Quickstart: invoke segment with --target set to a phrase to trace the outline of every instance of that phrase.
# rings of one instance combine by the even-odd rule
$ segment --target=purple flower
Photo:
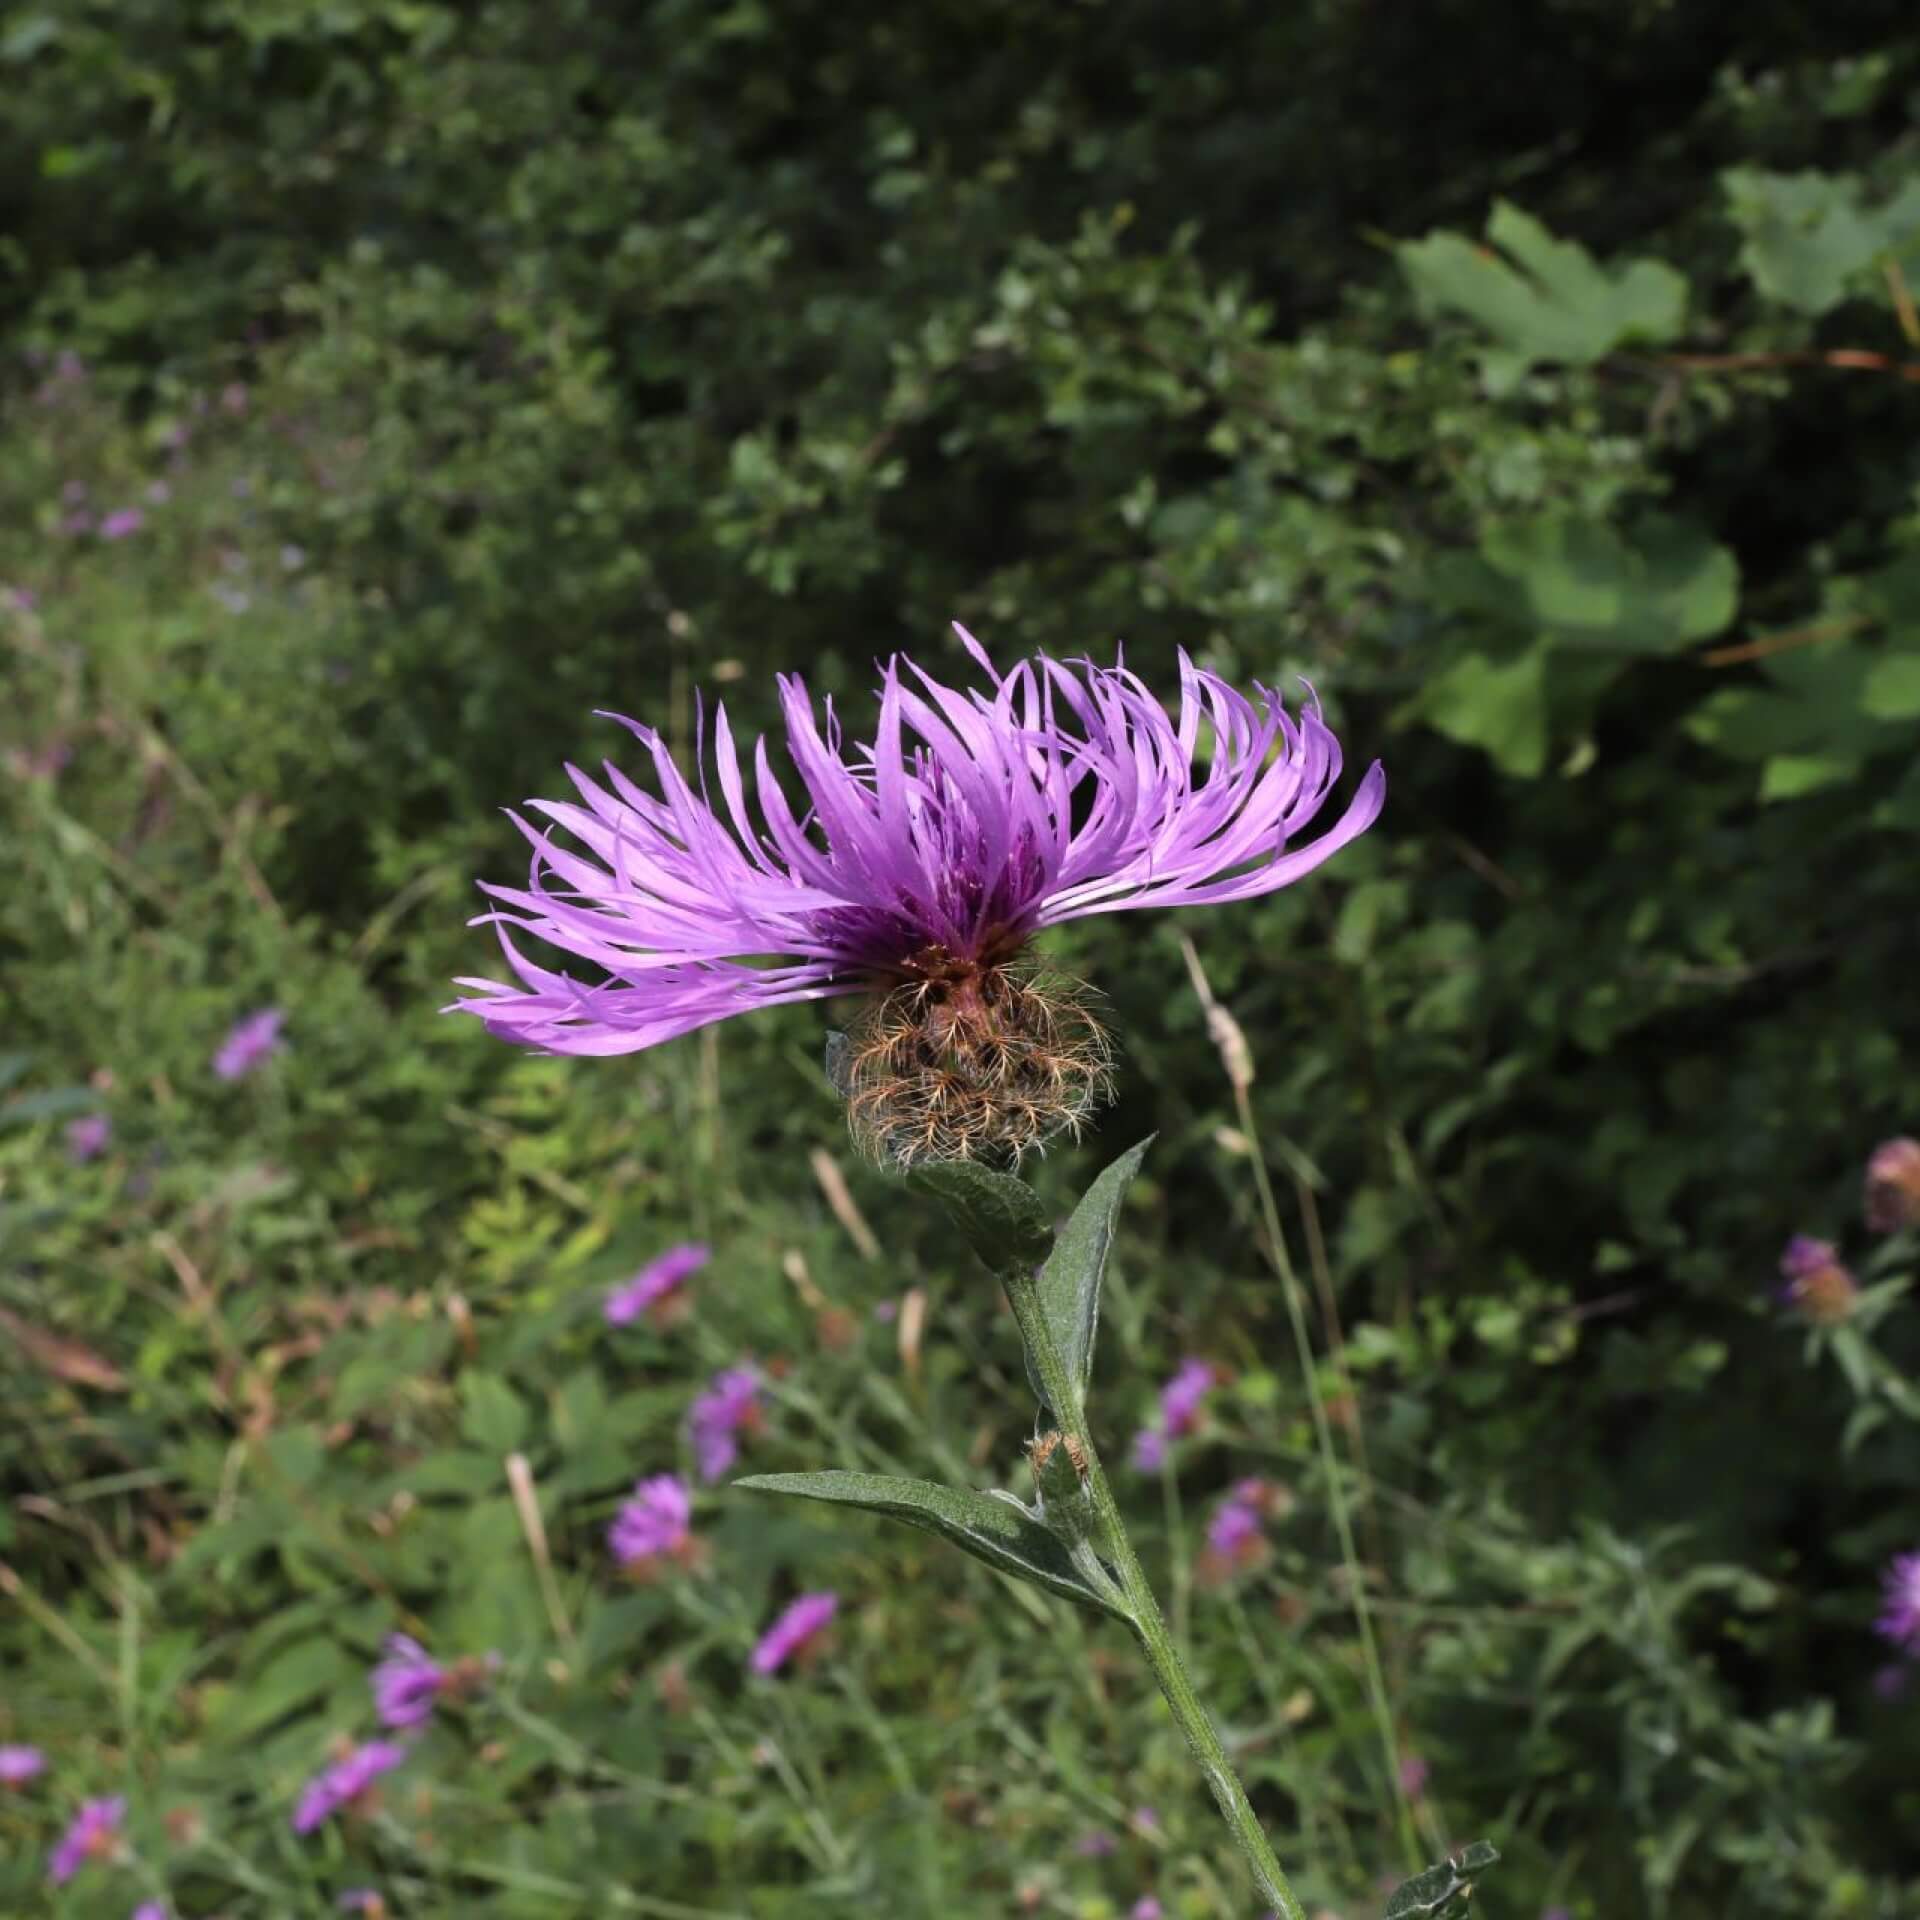
[[[1117,1842],[1112,1834],[1104,1830],[1092,1830],[1080,1838],[1075,1845],[1075,1852],[1083,1858],[1107,1858],[1117,1850]]]
[[[145,525],[145,513],[137,507],[124,507],[111,512],[102,518],[97,529],[100,538],[109,541],[124,539],[140,531]]]
[[[342,1893],[336,1904],[341,1911],[365,1914],[377,1920],[387,1911],[384,1896],[376,1889],[353,1889]]]
[[[386,1658],[372,1671],[371,1684],[377,1716],[386,1727],[397,1729],[416,1727],[431,1717],[435,1701],[447,1683],[447,1673],[416,1640],[397,1632],[386,1641]]]
[[[1920,1551],[1895,1556],[1883,1575],[1884,1609],[1877,1623],[1877,1631],[1910,1654],[1920,1654]]]
[[[309,1834],[342,1809],[361,1802],[379,1776],[400,1766],[406,1757],[406,1749],[396,1743],[376,1740],[350,1749],[311,1780],[302,1793],[290,1821],[295,1834]]]
[[[753,1651],[749,1664],[754,1675],[768,1676],[776,1672],[792,1657],[807,1647],[825,1630],[837,1612],[839,1598],[831,1592],[814,1592],[800,1595],[785,1609],[761,1638]]]
[[[1161,1826],[1160,1818],[1156,1809],[1149,1805],[1143,1805],[1133,1810],[1128,1823],[1137,1834],[1146,1835],[1158,1832]]]
[[[1257,1511],[1233,1497],[1223,1504],[1215,1513],[1208,1527],[1207,1542],[1213,1552],[1225,1558],[1234,1558],[1259,1536],[1260,1520]]]
[[[45,1767],[45,1756],[39,1748],[28,1745],[0,1745],[0,1785],[13,1786],[21,1784],[41,1773]]]
[[[733,1368],[715,1374],[707,1391],[694,1401],[689,1418],[689,1430],[700,1478],[709,1483],[719,1478],[732,1465],[738,1454],[737,1432],[754,1427],[759,1419],[758,1376],[748,1368]]]
[[[97,1156],[106,1146],[111,1136],[111,1121],[107,1115],[96,1113],[82,1116],[68,1123],[64,1133],[69,1158],[78,1163],[83,1163]]]
[[[1168,1441],[1185,1436],[1195,1426],[1203,1399],[1215,1383],[1215,1372],[1206,1362],[1190,1357],[1184,1361],[1160,1392],[1159,1425],[1136,1432],[1131,1455],[1133,1467],[1144,1472],[1158,1472],[1166,1462]]]
[[[142,1903],[134,1910],[131,1920],[168,1920],[167,1909],[162,1901],[148,1901]]]
[[[681,1243],[658,1255],[629,1280],[608,1292],[603,1315],[609,1325],[627,1325],[675,1291],[683,1281],[709,1262],[711,1250],[703,1244]]]
[[[636,1482],[632,1499],[623,1503],[608,1533],[608,1543],[614,1557],[623,1567],[636,1568],[684,1551],[690,1539],[691,1494],[683,1481],[675,1475],[664,1474]]]
[[[1129,1920],[1162,1920],[1163,1908],[1157,1898],[1149,1894],[1141,1897],[1130,1910]]]
[[[284,1013],[276,1008],[267,1008],[245,1017],[235,1024],[214,1057],[213,1070],[221,1080],[232,1081],[245,1076],[280,1047],[280,1032],[284,1019]]]
[[[1423,1795],[1430,1778],[1430,1765],[1423,1757],[1409,1754],[1399,1763],[1398,1776],[1401,1789],[1408,1798],[1417,1799]]]
[[[118,1832],[125,1815],[126,1801],[122,1796],[89,1800],[83,1803],[49,1860],[48,1877],[55,1886],[66,1884],[86,1861],[106,1858],[116,1850]]]
[[[1784,1282],[1775,1295],[1782,1303],[1796,1307],[1808,1321],[1824,1326],[1836,1325],[1848,1319],[1859,1294],[1858,1282],[1840,1260],[1837,1249],[1830,1243],[1805,1235],[1795,1235],[1787,1243],[1779,1263]]]
[[[1865,1211],[1867,1224],[1873,1232],[1891,1233],[1907,1227],[1920,1226],[1920,1140],[1902,1137],[1882,1142],[1869,1157],[1865,1178]]]
[[[1183,1361],[1176,1373],[1162,1390],[1160,1399],[1162,1427],[1169,1437],[1178,1438],[1188,1433],[1196,1423],[1201,1404],[1215,1383],[1214,1370],[1202,1360],[1190,1358]]]
[[[822,720],[801,677],[780,679],[786,750],[805,794],[797,813],[763,739],[745,772],[724,707],[717,707],[697,791],[654,728],[623,719],[652,762],[653,793],[609,763],[604,783],[569,767],[577,799],[532,802],[550,826],[514,818],[534,850],[527,887],[485,886],[513,980],[467,979],[455,1009],[475,1014],[497,1035],[550,1053],[630,1053],[754,1008],[895,988],[907,1030],[893,1053],[912,1057],[917,1035],[938,1034],[949,1062],[970,1038],[1004,1078],[1010,1046],[1071,1059],[1072,1124],[1104,1095],[1110,1049],[1078,1035],[1099,1030],[1075,1000],[1066,1012],[1005,969],[1040,930],[1099,913],[1241,901],[1273,892],[1309,872],[1374,822],[1384,801],[1384,776],[1376,763],[1337,823],[1315,841],[1287,850],[1322,808],[1341,770],[1340,747],[1311,700],[1297,718],[1264,686],[1250,699],[1182,656],[1177,716],[1129,670],[1032,658],[999,676],[973,637],[956,629],[991,691],[957,692],[897,657],[884,666],[872,743],[847,741],[829,702]],[[935,1156],[952,1144],[943,1136],[909,1154],[908,1095],[863,1123],[896,1160]],[[527,937],[593,970],[582,980],[525,955]]]

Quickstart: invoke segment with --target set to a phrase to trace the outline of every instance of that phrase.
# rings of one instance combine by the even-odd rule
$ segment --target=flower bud
[[[1882,1143],[1868,1159],[1865,1177],[1864,1211],[1869,1229],[1879,1233],[1890,1233],[1920,1225],[1920,1140],[1901,1136]]]

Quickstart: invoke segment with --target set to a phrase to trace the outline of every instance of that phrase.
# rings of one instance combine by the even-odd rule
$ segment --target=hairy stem
[[[1291,1888],[1261,1828],[1214,1725],[1198,1697],[1130,1540],[1087,1424],[1080,1391],[1056,1345],[1031,1272],[1016,1270],[1002,1274],[1026,1348],[1060,1431],[1082,1449],[1086,1488],[1097,1520],[1095,1535],[1117,1579],[1138,1639],[1175,1720],[1222,1813],[1248,1861],[1258,1888],[1285,1920],[1306,1920],[1305,1912]]]

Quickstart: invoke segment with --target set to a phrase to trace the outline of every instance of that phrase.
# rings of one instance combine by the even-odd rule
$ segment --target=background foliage
[[[1231,1104],[1167,919],[1076,930],[1067,955],[1108,993],[1130,1058],[1103,1136],[1041,1174],[1062,1204],[1123,1144],[1161,1130],[1119,1248],[1097,1403],[1117,1450],[1183,1352],[1230,1370],[1205,1433],[1132,1497],[1210,1698],[1313,1905],[1358,1916],[1402,1873],[1395,1757],[1425,1760],[1424,1850],[1489,1833],[1507,1857],[1480,1897],[1496,1914],[1896,1916],[1917,1897],[1914,1706],[1874,1689],[1876,1569],[1915,1538],[1920,1445],[1767,1297],[1787,1233],[1850,1234],[1869,1146],[1914,1129],[1920,761],[1920,41],[1905,5],[1434,4],[847,8],[361,0],[68,0],[0,23],[0,599],[4,676],[0,1357],[0,1736],[48,1747],[51,1779],[0,1800],[0,1902],[10,1914],[117,1915],[162,1889],[179,1915],[318,1915],[360,1885],[408,1915],[1119,1913],[1151,1889],[1171,1915],[1245,1912],[1240,1875],[1119,1632],[874,1523],[702,1496],[707,1573],[635,1590],[614,1579],[600,1534],[627,1482],[682,1461],[685,1406],[713,1368],[752,1356],[775,1377],[755,1470],[834,1465],[1015,1482],[1024,1408],[1011,1328],[921,1201],[850,1162],[807,1009],[599,1066],[523,1058],[436,1014],[449,975],[487,965],[470,880],[518,862],[499,808],[620,743],[596,707],[693,724],[696,686],[764,725],[778,669],[859,705],[877,655],[902,647],[956,672],[955,615],[999,653],[1109,649],[1163,685],[1181,645],[1232,675],[1312,679],[1355,754],[1390,763],[1386,820],[1310,885],[1185,925],[1255,1046],[1259,1116],[1344,1324],[1346,1433],[1396,1721],[1375,1725]],[[286,1813],[335,1734],[370,1729],[365,1667],[393,1628],[506,1661],[490,1696],[436,1723],[373,1823],[296,1842]],[[1295,1494],[1266,1565],[1221,1590],[1190,1578],[1207,1507],[1254,1471]],[[602,1287],[690,1233],[718,1250],[680,1331],[604,1329]],[[804,1677],[748,1684],[741,1656],[780,1599],[822,1585],[844,1594],[837,1651]],[[125,1790],[139,1863],[44,1890],[42,1854],[77,1798]],[[270,1001],[289,1010],[285,1054],[230,1089],[207,1066],[231,1020]],[[1874,1331],[1883,1365],[1911,1364],[1920,1336],[1901,1290]],[[811,1155],[837,1156],[878,1245],[849,1232]],[[110,1150],[69,1165],[59,1124],[107,1111]],[[549,1566],[503,1476],[518,1452],[536,1483]],[[917,1344],[869,1313],[917,1288],[930,1303]]]

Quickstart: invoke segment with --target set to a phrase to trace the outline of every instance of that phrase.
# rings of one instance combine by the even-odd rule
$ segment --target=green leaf
[[[1464,1901],[1472,1891],[1473,1878],[1500,1859],[1498,1851],[1487,1841],[1476,1841],[1442,1862],[1403,1882],[1391,1895],[1383,1911],[1382,1920],[1419,1920],[1444,1914],[1458,1901]]]
[[[1117,1600],[1091,1586],[1076,1567],[1063,1543],[1010,1495],[951,1488],[927,1482],[861,1473],[829,1471],[751,1476],[731,1483],[739,1489],[788,1495],[881,1513],[937,1534],[1004,1573],[1033,1582],[1061,1596],[1122,1619],[1130,1618]]]
[[[1524,777],[1538,776],[1545,767],[1548,739],[1548,707],[1546,689],[1546,648],[1538,645],[1517,658],[1500,662],[1476,652],[1460,659],[1429,683],[1413,709],[1446,738],[1485,750],[1504,772]]]
[[[1735,556],[1696,527],[1664,516],[1650,514],[1623,531],[1576,515],[1546,514],[1496,527],[1481,542],[1484,561],[1516,589],[1525,619],[1549,632],[1558,646],[1626,655],[1668,654],[1724,630],[1736,612],[1739,574]]]
[[[1811,172],[1780,174],[1752,168],[1732,168],[1720,175],[1731,218],[1744,234],[1740,258],[1760,294],[1812,317],[1825,313],[1847,298],[1852,283],[1882,256],[1898,251],[1920,237],[1920,181],[1912,181],[1887,205],[1870,211],[1861,204],[1862,184],[1854,175]]]
[[[1851,781],[1860,773],[1860,762],[1855,758],[1834,754],[1782,754],[1769,759],[1762,770],[1760,797],[1763,801],[1793,799],[1826,787]]]
[[[516,1392],[503,1380],[489,1373],[468,1371],[461,1377],[461,1395],[464,1403],[461,1432],[469,1442],[501,1457],[520,1448],[527,1430],[528,1412]]]
[[[1862,691],[1862,706],[1865,713],[1878,720],[1901,721],[1920,718],[1920,653],[1905,652],[1886,655],[1877,661],[1867,673]]]
[[[1486,246],[1452,232],[1437,232],[1396,249],[1402,270],[1425,305],[1463,313],[1490,335],[1502,351],[1489,356],[1486,372],[1492,390],[1508,388],[1536,361],[1588,366],[1627,341],[1658,342],[1676,338],[1684,326],[1688,287],[1683,275],[1661,262],[1642,258],[1613,273],[1600,267],[1581,245],[1556,239],[1544,226],[1515,206],[1500,201],[1488,222]]]
[[[1119,1209],[1153,1136],[1149,1136],[1115,1160],[1091,1185],[1057,1238],[1035,1282],[1041,1308],[1057,1348],[1083,1401],[1090,1380],[1104,1275]]]
[[[942,1202],[980,1258],[995,1274],[1030,1269],[1046,1257],[1053,1236],[1050,1219],[1032,1189],[1016,1178],[971,1162],[948,1162],[917,1169],[910,1179]]]

